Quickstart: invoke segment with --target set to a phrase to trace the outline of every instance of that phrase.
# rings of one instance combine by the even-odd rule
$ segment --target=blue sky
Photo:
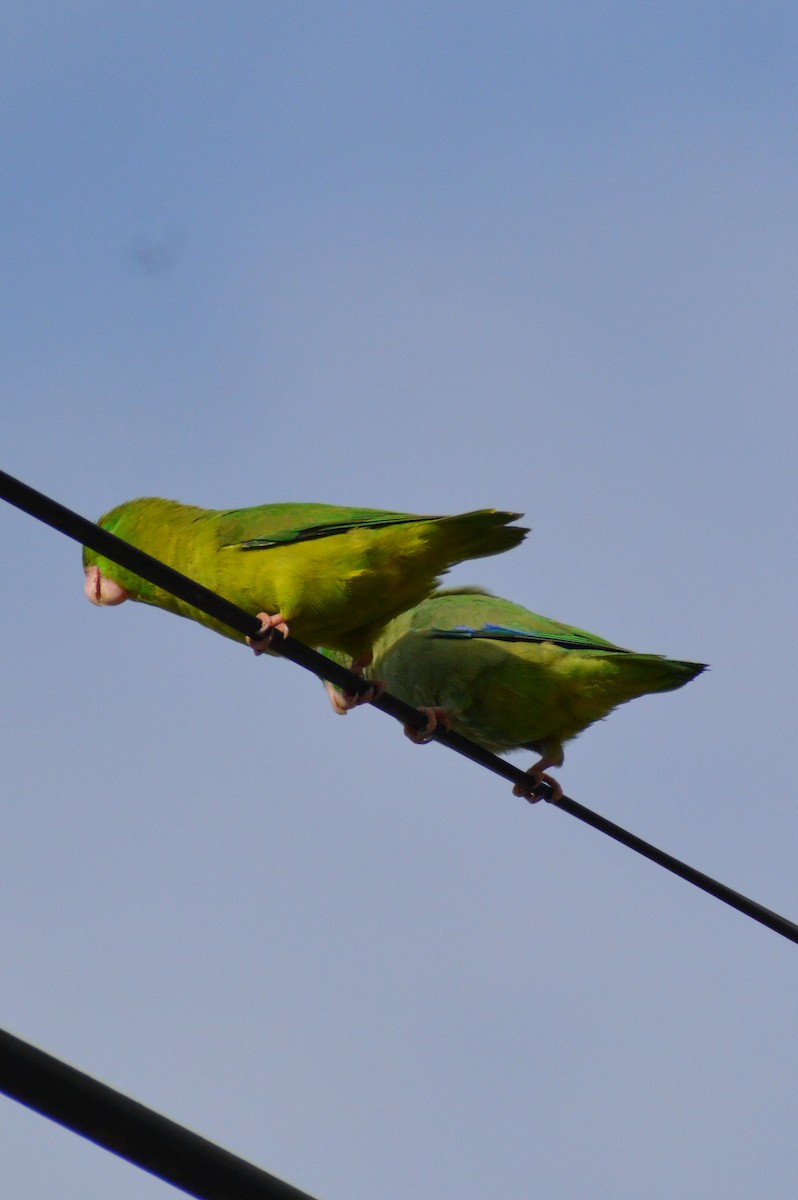
[[[570,745],[560,776],[569,795],[787,916],[798,917],[792,749],[795,702],[798,100],[795,9],[791,4],[215,4],[10,4],[0,16],[3,432],[3,468],[91,517],[142,493],[219,507],[295,499],[437,513],[492,506],[524,511],[534,531],[520,550],[451,573],[637,649],[708,662],[713,669],[682,691],[633,703]],[[3,504],[3,802],[0,884],[0,1024],[326,1200],[426,1196],[740,1200],[795,1190],[795,947],[553,809],[514,801],[506,785],[437,746],[417,750],[378,712],[335,718],[313,678],[143,605],[99,612],[84,601],[78,547]],[[3,1196],[167,1197],[173,1190],[8,1101],[0,1102],[0,1168]]]

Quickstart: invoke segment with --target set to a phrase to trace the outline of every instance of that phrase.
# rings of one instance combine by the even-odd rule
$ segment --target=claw
[[[563,791],[559,782],[553,777],[545,773],[547,767],[558,765],[547,758],[543,758],[527,770],[526,774],[531,777],[529,785],[516,784],[513,789],[513,795],[526,799],[530,803],[536,803],[544,799],[551,803],[556,803],[563,798]],[[536,794],[541,784],[546,784],[551,790],[551,794],[547,796]]]
[[[377,680],[372,680],[368,689],[362,693],[349,693],[337,688],[329,682],[325,681],[325,687],[332,707],[337,715],[345,715],[354,708],[367,703],[371,703],[382,695],[386,688],[385,682]]]
[[[336,687],[329,682],[325,682],[325,688],[334,711],[339,715],[345,715],[354,708],[364,704],[372,702],[380,697],[386,689],[386,682],[378,680],[370,680],[368,689],[362,693],[350,693]],[[352,660],[349,669],[355,675],[362,676],[364,669],[370,665],[373,656],[371,650]]]
[[[261,623],[261,633],[252,637],[247,637],[246,642],[253,650],[256,656],[267,651],[272,634],[275,629],[284,636],[289,636],[289,628],[281,613],[271,614],[261,612],[256,616]]]
[[[443,708],[437,707],[419,706],[418,711],[427,717],[427,726],[422,731],[410,725],[404,725],[404,733],[414,744],[421,745],[428,744],[432,739],[436,729],[441,726],[447,729],[450,725],[450,718]]]

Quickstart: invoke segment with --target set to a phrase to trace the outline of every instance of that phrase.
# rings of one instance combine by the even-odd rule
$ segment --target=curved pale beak
[[[107,577],[103,576],[97,564],[85,568],[85,574],[84,591],[87,598],[94,604],[100,606],[112,606],[120,604],[129,598],[129,593],[119,584]]]

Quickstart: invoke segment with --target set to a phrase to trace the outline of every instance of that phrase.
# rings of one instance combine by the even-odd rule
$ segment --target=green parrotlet
[[[388,691],[428,715],[428,732],[420,734],[408,726],[405,731],[414,741],[427,741],[439,722],[495,753],[527,748],[541,757],[529,770],[530,786],[514,790],[530,799],[541,782],[550,784],[553,800],[563,796],[559,783],[544,772],[564,762],[564,744],[621,704],[645,694],[673,690],[687,683],[705,669],[705,665],[630,651],[583,630],[546,618],[474,586],[440,591],[395,618],[375,639],[373,660],[366,674],[383,681]],[[352,703],[328,683],[327,689],[336,712],[344,712]]]
[[[158,498],[140,498],[120,505],[101,517],[99,525],[261,618],[264,633],[276,628],[311,645],[331,648],[348,656],[357,672],[369,662],[374,638],[387,622],[431,593],[441,575],[459,561],[497,554],[520,544],[528,529],[510,524],[521,515],[485,509],[452,516],[428,516],[309,503],[282,503],[228,510],[212,510]],[[194,620],[226,636],[243,641],[242,635],[84,546],[85,593],[96,605],[115,605],[129,599],[156,606]]]

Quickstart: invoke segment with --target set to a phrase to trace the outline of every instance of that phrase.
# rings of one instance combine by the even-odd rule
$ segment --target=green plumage
[[[472,587],[438,592],[391,622],[374,644],[374,659],[367,674],[386,683],[387,690],[414,706],[441,709],[452,729],[497,753],[523,748],[539,753],[551,765],[562,765],[563,744],[621,704],[644,694],[678,689],[705,669],[703,665],[631,652],[584,631],[541,616],[515,604]]]
[[[250,612],[282,613],[292,635],[309,644],[330,647],[355,657],[367,654],[378,631],[394,616],[419,602],[433,590],[440,575],[458,561],[500,553],[520,543],[528,530],[509,524],[519,515],[487,509],[454,516],[426,516],[315,504],[274,504],[234,510],[209,510],[158,498],[143,498],[120,505],[99,520],[103,527]],[[96,580],[110,580],[124,590],[121,596],[157,606],[192,619],[238,641],[239,634],[85,547],[83,564]],[[97,603],[117,603],[118,599],[105,599],[99,582],[87,586],[87,595]]]

